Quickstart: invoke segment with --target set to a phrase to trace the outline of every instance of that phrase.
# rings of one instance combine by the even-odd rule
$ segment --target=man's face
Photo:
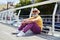
[[[35,10],[34,9],[33,14],[36,14],[37,12],[37,10]]]
[[[34,10],[32,16],[34,17],[38,16],[38,14],[37,10]]]

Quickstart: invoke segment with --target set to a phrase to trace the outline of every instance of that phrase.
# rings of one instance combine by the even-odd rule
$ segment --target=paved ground
[[[16,35],[12,35],[11,33],[17,31],[15,30],[17,29],[12,26],[7,25],[3,24],[0,23],[0,40],[60,40],[60,37],[56,37],[47,35],[43,35],[41,34],[29,36],[23,37],[16,37]]]

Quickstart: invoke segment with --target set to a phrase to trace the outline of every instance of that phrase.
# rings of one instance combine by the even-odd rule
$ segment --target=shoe
[[[20,31],[16,36],[18,37],[25,36],[25,33],[22,31]]]
[[[15,33],[11,33],[13,34],[17,34],[21,31],[17,30]]]

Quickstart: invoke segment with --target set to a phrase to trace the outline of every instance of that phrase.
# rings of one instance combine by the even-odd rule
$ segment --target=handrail
[[[0,13],[7,11],[11,11],[14,10],[12,11],[17,10],[27,8],[35,6],[43,5],[52,3],[59,2],[60,0],[54,0],[50,1],[46,1],[33,4],[21,7],[17,8],[13,8],[8,10],[2,11]]]

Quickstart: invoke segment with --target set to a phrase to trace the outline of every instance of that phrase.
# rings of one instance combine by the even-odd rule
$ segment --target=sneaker
[[[25,33],[22,31],[20,31],[16,36],[18,37],[25,36]]]
[[[17,30],[15,33],[11,33],[13,34],[17,34],[21,31]]]

